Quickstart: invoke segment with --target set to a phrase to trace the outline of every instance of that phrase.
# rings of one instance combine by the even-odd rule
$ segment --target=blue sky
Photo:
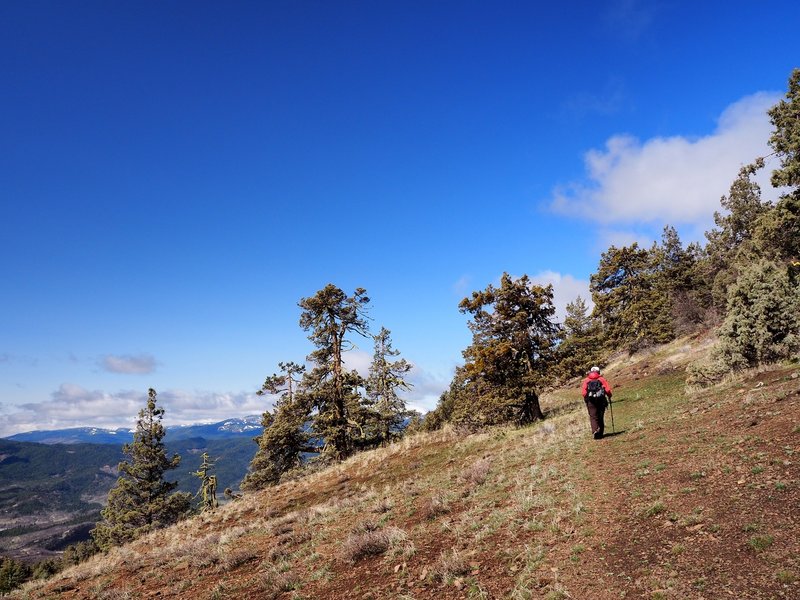
[[[764,111],[780,97],[797,62],[798,2],[571,1],[561,2],[396,2],[39,2],[0,2],[0,201],[3,286],[0,303],[0,436],[37,428],[131,425],[150,387],[156,387],[169,424],[262,413],[266,401],[253,393],[282,360],[302,361],[312,349],[299,325],[298,300],[333,282],[348,292],[364,286],[372,299],[372,328],[388,327],[401,354],[415,365],[408,401],[415,408],[432,409],[470,339],[465,317],[456,308],[461,298],[509,273],[555,284],[558,305],[588,293],[588,279],[607,245],[657,239],[665,222],[677,227],[685,240],[699,240],[741,165],[766,152],[770,126]],[[364,369],[372,352],[371,341],[358,339],[349,364]]]

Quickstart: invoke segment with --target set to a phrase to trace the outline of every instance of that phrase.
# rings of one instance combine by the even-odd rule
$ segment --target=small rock
[[[428,572],[428,571],[427,567],[423,568],[423,569],[419,579],[421,580],[421,581],[426,579]]]

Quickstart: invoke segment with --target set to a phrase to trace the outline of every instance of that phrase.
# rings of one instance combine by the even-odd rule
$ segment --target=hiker
[[[600,368],[596,366],[592,366],[588,375],[584,380],[582,386],[582,394],[588,411],[592,432],[594,439],[602,439],[604,431],[604,414],[612,395],[611,385],[600,374]]]

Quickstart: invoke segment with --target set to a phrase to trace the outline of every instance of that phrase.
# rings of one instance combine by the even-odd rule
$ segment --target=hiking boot
[[[602,439],[603,435],[603,433],[601,430],[597,430],[599,431],[594,432],[593,436],[595,440],[597,440]]]

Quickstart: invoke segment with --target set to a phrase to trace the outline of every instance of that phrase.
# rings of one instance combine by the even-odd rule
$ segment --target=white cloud
[[[108,428],[133,427],[138,413],[146,404],[147,394],[142,391],[125,390],[114,393],[98,390],[88,390],[76,384],[64,383],[53,393],[48,401],[18,405],[6,404],[0,416],[0,436],[39,429],[56,429],[87,426]],[[273,405],[273,399],[246,392],[228,393],[200,391],[167,390],[158,393],[158,404],[165,409],[164,424],[169,425],[209,422],[262,413]]]
[[[373,354],[357,348],[343,353],[343,360],[345,368],[349,370],[355,370],[363,377],[368,377],[369,369],[373,359]]]
[[[144,405],[146,395],[138,391],[124,391],[113,394],[97,390],[91,391],[70,383],[64,383],[51,394],[51,399],[44,402],[7,406],[0,419],[0,435],[4,436],[35,429],[51,429],[86,426],[107,427],[119,427],[132,426],[135,416]]]
[[[443,376],[437,376],[424,370],[424,369],[415,364],[412,368],[408,375],[407,380],[413,387],[407,391],[400,392],[399,395],[405,399],[408,408],[424,413],[434,409],[438,402],[441,393],[448,388],[452,379],[453,371]]]
[[[100,366],[108,372],[124,374],[145,374],[154,373],[156,366],[156,361],[153,356],[145,354],[135,356],[129,355],[105,355],[100,362]]]
[[[667,222],[673,224],[710,224],[714,210],[719,210],[719,198],[727,193],[741,166],[769,153],[767,142],[772,130],[766,112],[779,98],[778,94],[758,93],[732,104],[719,117],[716,130],[711,134],[697,139],[681,136],[653,138],[642,142],[631,136],[619,135],[610,138],[602,150],[591,150],[585,154],[586,181],[569,183],[554,190],[550,204],[555,211],[571,215],[588,215],[603,223],[640,223]],[[766,199],[778,197],[769,184],[769,169],[761,169],[757,178]]]
[[[189,424],[203,421],[208,422],[213,422],[229,418],[260,414],[274,406],[275,397],[269,396],[259,396],[255,393],[237,392],[239,393],[223,392],[195,391],[191,392],[182,390],[168,390],[158,394],[159,401],[165,409],[165,423],[174,424]]]
[[[553,284],[553,302],[556,309],[556,319],[561,323],[566,315],[566,305],[581,296],[591,311],[593,305],[589,288],[589,281],[578,279],[566,273],[566,275],[551,271],[544,271],[530,277],[531,281],[538,285]]]

